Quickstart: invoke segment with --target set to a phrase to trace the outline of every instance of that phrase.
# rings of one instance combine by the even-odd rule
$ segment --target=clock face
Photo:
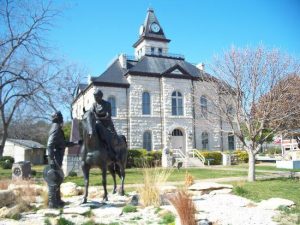
[[[156,33],[160,31],[160,26],[156,23],[155,22],[150,25],[151,31],[152,31]]]

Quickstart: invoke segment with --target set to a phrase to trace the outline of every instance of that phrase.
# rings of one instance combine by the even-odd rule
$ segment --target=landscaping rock
[[[79,189],[78,191],[77,186],[75,183],[69,182],[65,182],[67,183],[62,183],[61,186],[60,190],[63,196],[75,196],[79,194]]]
[[[97,218],[118,218],[122,213],[122,208],[110,207],[103,207],[96,209],[92,209],[92,214]]]
[[[201,191],[208,192],[213,190],[224,189],[224,188],[228,189],[232,189],[234,187],[231,185],[226,184],[222,184],[211,182],[198,182],[189,187],[188,190],[195,191]]]
[[[225,189],[215,190],[214,190],[209,193],[210,195],[221,194],[228,194],[232,192],[232,189],[228,188],[223,188]]]
[[[12,204],[16,201],[15,195],[12,190],[0,190],[0,208],[6,206],[8,206]]]
[[[130,202],[131,205],[135,206],[139,205],[139,197],[136,193],[136,195],[133,195]]]
[[[81,215],[75,214],[64,214],[63,213],[62,218],[64,218],[69,221],[70,221],[75,224],[77,225],[86,223],[87,222],[91,219],[89,218]]]
[[[295,205],[295,203],[293,201],[285,199],[279,198],[269,198],[271,199],[261,201],[258,205],[258,207],[269,210],[273,210],[277,209],[281,206],[285,207],[289,207]]]
[[[40,214],[44,216],[59,216],[60,214],[60,210],[56,209],[40,209],[42,210],[38,210],[37,213],[38,214]]]
[[[80,206],[76,207],[64,208],[63,213],[66,214],[76,214],[83,215],[89,212],[92,209],[89,207],[85,207]]]

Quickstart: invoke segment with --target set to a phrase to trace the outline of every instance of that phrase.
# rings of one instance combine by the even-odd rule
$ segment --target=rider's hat
[[[97,96],[102,97],[103,96],[103,92],[99,89],[96,89],[94,92],[94,96]]]
[[[56,111],[58,112],[53,113],[51,117],[52,117],[52,122],[57,123],[63,123],[63,117],[60,111]]]

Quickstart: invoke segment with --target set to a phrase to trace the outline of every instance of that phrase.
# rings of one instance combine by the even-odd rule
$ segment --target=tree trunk
[[[4,156],[3,155],[3,154],[5,143],[7,139],[8,134],[8,130],[4,125],[3,130],[3,135],[0,145],[0,157]]]
[[[248,171],[248,181],[251,182],[255,181],[256,180],[255,173],[255,156],[252,151],[249,151],[248,153],[249,159],[249,163],[248,161],[249,166]]]

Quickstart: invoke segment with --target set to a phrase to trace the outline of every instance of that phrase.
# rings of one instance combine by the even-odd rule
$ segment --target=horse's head
[[[85,133],[89,135],[91,138],[94,135],[96,135],[96,130],[95,125],[96,121],[94,113],[90,110],[89,110],[85,112],[82,118],[83,130],[84,128]]]

